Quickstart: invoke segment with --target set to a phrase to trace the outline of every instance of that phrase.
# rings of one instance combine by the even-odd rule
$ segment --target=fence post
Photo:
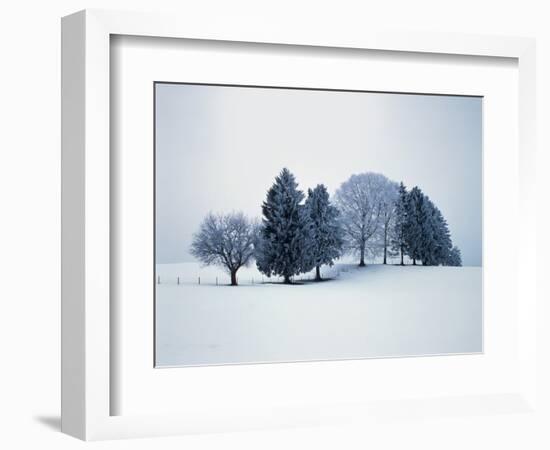
[[[201,284],[200,275],[198,278],[198,284],[200,285]]]
[[[218,286],[218,277],[216,277],[216,286]]]

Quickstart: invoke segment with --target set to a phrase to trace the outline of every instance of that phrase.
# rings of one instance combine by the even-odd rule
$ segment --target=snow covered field
[[[156,265],[161,284],[156,284],[156,349],[157,365],[166,366],[338,359],[482,352],[482,269],[478,267],[438,267],[373,265],[363,268],[339,263],[324,273],[336,278],[319,283],[309,282],[291,286],[274,283],[262,283],[262,276],[253,268],[239,270],[239,287],[226,286],[229,278],[216,268],[202,268],[196,263]]]

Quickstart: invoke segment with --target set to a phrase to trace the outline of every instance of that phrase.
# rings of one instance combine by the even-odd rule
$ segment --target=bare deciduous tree
[[[358,255],[360,259],[359,266],[365,266],[365,255],[370,240],[374,239],[381,225],[381,217],[383,204],[382,199],[383,186],[387,186],[388,180],[384,175],[368,172],[352,176],[340,186],[335,195],[336,204],[341,212],[342,222],[347,249]]]
[[[211,213],[206,216],[201,224],[200,229],[193,237],[190,253],[205,265],[217,265],[223,267],[229,272],[231,279],[231,285],[237,286],[237,272],[241,267],[246,266],[252,261],[254,253],[254,245],[258,231],[258,225],[256,221],[248,219],[242,212],[235,212],[228,214],[215,214]]]

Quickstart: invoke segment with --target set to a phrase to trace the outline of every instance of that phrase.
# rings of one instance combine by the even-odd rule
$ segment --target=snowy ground
[[[482,275],[480,267],[439,267],[372,265],[365,268],[344,264],[325,270],[325,275],[335,278],[320,283],[308,282],[291,286],[274,283],[262,283],[262,276],[254,268],[241,270],[238,287],[227,286],[228,278],[216,268],[201,268],[195,263],[156,265],[160,281],[156,288],[156,353],[158,366],[165,366],[336,359],[480,352],[482,348]]]

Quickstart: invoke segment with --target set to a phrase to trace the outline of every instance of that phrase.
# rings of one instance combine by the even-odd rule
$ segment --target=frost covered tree
[[[454,266],[458,267],[462,266],[462,262],[460,249],[458,247],[454,246],[449,253],[447,260],[444,265],[449,266]]]
[[[431,202],[430,202],[432,210],[432,216],[430,222],[433,230],[431,243],[429,249],[428,256],[425,260],[427,265],[440,265],[444,264],[448,261],[452,247],[451,237],[447,222],[438,208]]]
[[[422,265],[436,265],[437,253],[438,225],[436,222],[436,214],[434,205],[427,195],[423,195],[421,205],[421,211],[418,217],[420,218],[421,234],[418,251],[419,259],[422,261]]]
[[[452,242],[450,233],[447,222],[441,212],[428,196],[423,193],[418,187],[414,187],[410,192],[407,198],[406,215],[404,230],[405,251],[413,260],[413,264],[420,260],[423,265],[439,265],[444,264],[448,261],[452,246]]]
[[[237,272],[241,267],[246,266],[252,261],[254,253],[254,244],[256,240],[258,231],[258,225],[256,221],[248,219],[242,212],[235,212],[228,214],[208,214],[201,223],[199,231],[194,234],[190,250],[192,255],[205,265],[219,265],[228,271],[233,286],[237,286]]]
[[[286,284],[291,283],[291,276],[310,271],[313,267],[312,251],[313,247],[312,234],[312,223],[306,209],[302,203],[304,196],[303,192],[298,189],[298,185],[293,174],[285,167],[276,178],[274,183],[267,193],[266,199],[261,206],[263,215],[256,252],[256,262],[258,270],[268,276],[275,275],[283,277]]]
[[[330,203],[328,191],[324,185],[320,184],[313,189],[309,189],[307,198],[305,202],[305,207],[310,218],[312,226],[311,231],[312,247],[310,255],[312,259],[311,263],[316,269],[315,281],[321,281],[320,266],[325,265],[333,266],[333,261],[341,255],[343,243],[342,230],[338,220],[339,216],[339,212],[337,208]]]
[[[382,188],[388,181],[386,177],[377,173],[368,172],[352,176],[340,186],[335,195],[336,204],[341,214],[341,221],[344,234],[346,249],[358,255],[360,268],[365,266],[365,256],[368,244],[372,243],[380,227],[382,206]]]
[[[399,186],[396,182],[386,179],[384,183],[382,183],[380,201],[380,245],[383,250],[383,264],[387,264],[388,251],[390,244],[391,231],[395,220],[396,207],[396,203],[398,199]]]
[[[426,198],[419,187],[415,186],[411,190],[408,196],[407,207],[407,219],[404,232],[404,237],[406,253],[413,261],[414,266],[418,261],[422,259],[425,242],[428,237],[425,233],[427,229],[425,225],[427,220],[428,209],[426,205]]]
[[[393,225],[390,234],[390,248],[393,255],[400,255],[400,265],[404,265],[404,259],[406,244],[405,235],[408,217],[407,213],[408,211],[408,192],[402,181],[399,186],[395,207]]]

